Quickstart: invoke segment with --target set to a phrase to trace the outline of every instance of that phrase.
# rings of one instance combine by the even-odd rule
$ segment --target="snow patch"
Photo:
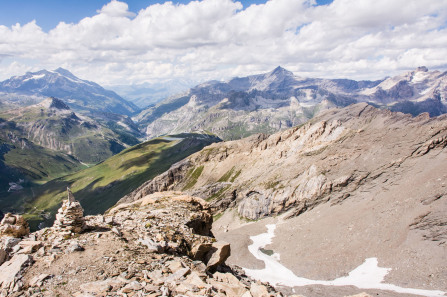
[[[386,80],[380,84],[378,85],[384,90],[388,90],[395,86],[399,81],[400,77],[395,77],[397,78],[390,78]]]
[[[37,80],[42,78],[45,77],[45,74],[38,74],[34,75],[30,77],[23,80],[23,82],[31,80]]]
[[[348,276],[338,278],[330,281],[320,280],[312,280],[296,276],[293,272],[278,262],[279,254],[275,254],[270,256],[259,250],[272,242],[276,225],[270,223],[267,227],[267,233],[263,233],[249,238],[254,242],[248,248],[255,258],[265,263],[265,268],[258,270],[244,268],[247,275],[253,278],[264,282],[268,282],[274,286],[280,285],[292,287],[297,286],[315,285],[334,286],[355,286],[361,289],[377,289],[394,291],[399,293],[403,293],[434,297],[445,296],[445,292],[437,290],[426,290],[400,287],[392,284],[383,283],[384,278],[391,269],[379,267],[377,258],[369,258],[362,264],[350,272]]]
[[[429,75],[430,77],[430,74],[426,72],[420,72],[420,71],[415,73],[412,79],[412,83],[418,83],[423,82]]]

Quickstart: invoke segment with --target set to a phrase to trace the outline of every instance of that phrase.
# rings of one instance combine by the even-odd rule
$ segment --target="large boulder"
[[[4,217],[0,223],[0,236],[6,236],[13,237],[17,238],[25,236],[29,234],[30,230],[29,226],[26,220],[20,215],[16,215],[9,213],[7,213]]]
[[[210,250],[207,254],[206,258],[207,270],[214,272],[217,268],[219,265],[223,264],[226,260],[231,254],[230,244],[225,242],[219,241],[213,243]]]

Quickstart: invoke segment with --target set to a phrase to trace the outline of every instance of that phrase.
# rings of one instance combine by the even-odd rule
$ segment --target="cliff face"
[[[208,200],[215,211],[225,210],[230,206],[236,207],[240,216],[253,220],[290,210],[295,216],[323,202],[338,203],[352,195],[362,187],[375,184],[380,180],[386,180],[397,176],[399,167],[405,162],[425,162],[424,157],[431,149],[441,153],[447,144],[447,120],[444,116],[430,119],[426,113],[415,118],[399,113],[393,113],[387,110],[379,110],[362,102],[343,109],[330,110],[304,125],[268,136],[261,134],[237,141],[214,144],[171,167],[170,170],[148,182],[132,193],[123,198],[122,202],[134,200],[155,191],[172,189],[185,191]]]
[[[173,296],[177,295],[190,296],[204,295],[235,296],[283,296],[268,285],[254,282],[243,275],[239,270],[228,267],[224,263],[230,254],[230,246],[226,243],[214,240],[210,233],[212,218],[208,204],[202,199],[174,192],[152,194],[130,204],[122,204],[112,209],[103,216],[88,216],[84,218],[85,224],[82,229],[67,228],[76,225],[67,209],[77,209],[77,201],[66,201],[60,212],[59,221],[64,222],[64,229],[58,224],[51,228],[46,228],[22,238],[15,238],[0,234],[2,262],[0,269],[0,296],[115,296],[147,296],[151,294],[158,296]]]

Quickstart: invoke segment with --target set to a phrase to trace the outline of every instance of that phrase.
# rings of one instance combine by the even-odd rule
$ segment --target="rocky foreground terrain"
[[[1,245],[0,254],[0,296],[216,296],[284,296],[267,284],[258,282],[246,277],[242,271],[236,267],[228,267],[224,262],[231,253],[230,244],[213,239],[211,232],[212,218],[208,203],[201,199],[175,192],[156,193],[129,204],[123,204],[111,209],[104,215],[82,217],[82,208],[70,192],[59,210],[53,227],[29,234],[29,228],[21,216],[7,214],[0,224]]]
[[[231,242],[234,251],[228,261],[246,268],[261,269],[266,265],[246,249],[252,242],[251,236],[268,232],[265,224],[274,224],[276,228],[272,242],[264,245],[267,253],[280,255],[280,262],[297,276],[315,280],[332,280],[346,275],[369,258],[378,258],[378,266],[391,269],[385,276],[384,282],[407,288],[447,291],[447,223],[445,214],[447,210],[447,116],[430,118],[428,114],[422,114],[417,117],[375,108],[364,102],[341,109],[329,110],[305,124],[269,136],[261,134],[237,141],[214,144],[172,166],[170,170],[148,182],[120,201],[130,202],[156,191],[181,190],[208,200],[214,213],[220,218],[213,225],[215,237]],[[317,286],[295,286],[294,291],[307,296],[337,296]],[[370,293],[388,297],[395,293],[376,291]]]

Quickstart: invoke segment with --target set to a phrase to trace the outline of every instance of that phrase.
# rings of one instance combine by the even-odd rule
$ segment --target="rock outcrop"
[[[9,293],[19,292],[23,286],[22,277],[22,273],[26,267],[32,263],[32,258],[30,255],[20,254],[16,254],[8,261],[4,263],[0,266],[0,296],[8,296]]]
[[[64,200],[61,207],[56,215],[56,219],[54,223],[53,228],[61,232],[76,233],[80,233],[84,229],[85,225],[83,214],[83,209],[79,202],[75,200],[74,196],[69,188],[67,188],[68,197],[67,200]]]
[[[170,170],[148,182],[125,198],[128,202],[146,195],[158,188],[180,190],[207,200],[213,213],[218,219],[213,224],[213,235],[231,244],[232,253],[227,262],[245,267],[262,269],[262,265],[247,248],[250,244],[250,236],[265,233],[265,224],[278,223],[274,238],[265,251],[280,254],[280,262],[299,277],[322,280],[332,280],[347,274],[369,257],[377,257],[381,267],[392,268],[384,281],[404,287],[408,287],[447,291],[446,261],[447,243],[447,228],[445,216],[447,209],[447,116],[430,117],[426,113],[416,117],[375,107],[363,103],[324,112],[306,124],[268,136],[262,134],[236,141],[213,144],[173,166]],[[334,296],[303,289],[295,292],[308,296]]]
[[[8,236],[18,238],[18,237],[22,237],[28,234],[29,234],[30,230],[29,226],[25,219],[20,215],[16,215],[9,213],[7,213],[4,217],[0,223],[0,237],[3,236]]]
[[[239,268],[225,265],[225,261],[230,254],[230,245],[211,237],[212,218],[209,204],[200,198],[194,197],[178,192],[164,192],[151,194],[131,203],[118,205],[102,215],[84,217],[83,233],[67,233],[73,224],[64,223],[65,228],[48,228],[32,233],[21,241],[17,239],[13,248],[9,250],[11,259],[0,266],[0,296],[180,296],[283,296],[270,286],[247,278]],[[78,205],[70,195],[64,203],[64,212],[71,206]]]

